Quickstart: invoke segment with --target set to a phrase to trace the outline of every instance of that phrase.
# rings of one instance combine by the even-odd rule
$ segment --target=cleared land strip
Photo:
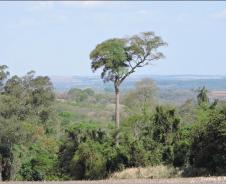
[[[209,96],[214,98],[218,98],[223,99],[221,98],[225,99],[226,97],[226,91],[211,91],[209,94]]]
[[[212,183],[217,184],[225,184],[226,182],[226,176],[222,177],[206,177],[186,178],[178,178],[158,179],[108,179],[104,180],[86,181],[44,181],[40,182],[16,181],[3,182],[3,184],[12,183],[24,184],[29,183],[36,183],[34,184],[41,183],[52,184],[52,183],[56,184],[60,183],[58,184],[144,184],[158,184],[167,183],[172,184],[170,183],[181,184],[193,184],[191,183],[200,184],[198,183],[208,184]]]

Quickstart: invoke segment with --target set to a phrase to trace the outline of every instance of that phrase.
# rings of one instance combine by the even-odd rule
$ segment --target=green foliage
[[[189,161],[190,151],[191,144],[192,140],[192,132],[193,126],[191,125],[186,125],[181,128],[180,128],[179,132],[178,136],[179,135],[178,141],[175,143],[174,148],[174,156],[173,165],[177,167],[187,166]]]
[[[9,74],[8,70],[7,72],[8,67],[5,65],[0,65],[0,91],[2,91],[2,87],[4,84],[5,78],[6,80]]]
[[[111,102],[112,97],[105,93],[98,93],[89,88],[84,89],[72,88],[67,92],[66,96],[67,101],[72,102],[77,105],[80,105],[85,106],[89,104],[105,104]]]
[[[118,85],[129,75],[134,72],[137,67],[142,67],[147,64],[152,60],[157,60],[163,57],[163,53],[156,51],[160,47],[166,45],[166,43],[162,41],[163,40],[152,32],[146,32],[126,38],[118,39],[119,38],[110,39],[99,44],[96,47],[90,54],[90,58],[92,61],[91,68],[95,71],[100,68],[104,68],[100,76],[106,81],[111,81],[119,83]]]
[[[198,90],[197,100],[199,105],[206,103],[209,103],[209,99],[207,94],[208,92],[206,88],[204,87]]]
[[[173,110],[170,109],[159,111],[160,107],[153,116],[148,116],[148,114],[138,115],[131,117],[120,130],[120,138],[118,147],[115,144],[115,131],[105,132],[92,123],[88,124],[83,123],[79,124],[73,124],[67,131],[67,137],[60,150],[59,161],[59,166],[62,174],[70,174],[71,178],[76,179],[97,179],[109,176],[112,173],[119,170],[130,167],[136,167],[160,164],[163,162],[172,163],[173,159],[173,146],[175,140],[179,122]],[[157,126],[159,123],[156,118],[157,116],[162,116],[162,120],[165,124],[166,129],[160,130],[161,134],[165,136],[164,142],[161,142],[156,139],[154,133],[158,131],[159,127]],[[94,158],[97,160],[92,160]]]
[[[91,141],[87,141],[87,142],[81,144],[78,148],[74,155],[70,165],[70,172],[73,179],[98,179],[102,178],[106,176],[106,162],[105,158],[102,153],[103,149],[103,147],[100,143]]]
[[[106,160],[106,169],[108,174],[112,174],[110,173],[117,171],[124,169],[127,165],[128,166],[129,161],[128,156],[128,149],[121,145],[117,146],[119,147],[114,147],[108,146],[110,147],[105,148]]]
[[[11,155],[13,155],[11,151],[11,147],[10,145],[5,143],[6,144],[0,144],[0,159],[1,163],[0,166],[2,169],[2,174],[1,174],[3,182],[4,181],[9,179],[11,175],[11,171],[10,171],[12,164],[12,160],[13,156]]]
[[[156,112],[154,116],[154,127],[155,127],[153,135],[154,140],[155,140],[165,145],[169,144],[169,145],[173,143],[176,136],[180,121],[179,118],[175,117],[175,110],[173,109],[168,110],[164,110],[163,107],[156,107]]]
[[[142,142],[140,142],[137,140],[133,142],[132,142],[129,147],[129,155],[130,157],[129,162],[129,166],[134,167],[145,166],[149,163],[148,160],[148,156],[146,151],[144,147]]]
[[[67,138],[65,143],[60,147],[59,156],[58,155],[59,160],[58,164],[60,169],[63,174],[67,174],[67,173],[71,174],[71,163],[73,159],[75,154],[80,146],[81,145],[91,140],[101,144],[102,143],[106,140],[106,135],[105,131],[101,129],[96,127],[95,124],[88,124],[82,123],[84,124],[75,124],[70,127],[66,130],[67,134]],[[76,154],[79,155],[79,153]],[[85,175],[84,178],[86,177]]]
[[[14,76],[7,81],[4,87],[3,98],[2,102],[6,104],[7,110],[0,111],[4,118],[10,118],[13,114],[13,116],[17,116],[19,120],[24,120],[31,116],[37,116],[40,118],[40,122],[44,123],[48,120],[51,111],[50,108],[51,105],[54,100],[54,96],[52,84],[48,77],[43,77],[39,76],[34,78],[34,71],[27,73],[27,75],[21,78],[17,76]]]
[[[153,134],[153,139],[154,141],[159,143],[162,150],[162,161],[168,164],[172,164],[172,163],[174,159],[174,154],[173,149],[174,145],[178,139],[178,130],[180,126],[180,119],[176,116],[175,109],[168,109],[164,110],[164,108],[160,106],[161,107],[156,107],[156,113],[154,114],[153,121],[153,127],[154,125]]]
[[[145,113],[151,109],[152,110],[155,105],[156,107],[155,93],[156,95],[157,88],[154,82],[150,79],[144,79],[138,82],[137,81],[135,88],[126,93],[123,97],[123,104],[124,104],[130,108],[130,110],[132,110],[135,112],[140,112]]]
[[[123,97],[124,105],[120,106],[123,111],[124,118],[120,129],[116,130],[112,123],[105,121],[111,119],[113,110],[111,94],[96,93],[91,89],[71,89],[67,94],[65,101],[56,101],[52,85],[48,77],[36,76],[33,70],[22,77],[14,76],[8,79],[9,74],[6,66],[0,66],[0,161],[1,177],[5,180],[21,180],[32,181],[84,179],[101,179],[109,177],[114,172],[133,167],[143,167],[161,165],[172,165],[183,170],[183,175],[225,175],[226,157],[226,109],[225,102],[210,101],[206,89],[202,88],[197,96],[198,102],[188,101],[180,107],[170,107],[163,104],[158,105],[154,98],[155,86],[151,80],[143,80],[137,84],[137,89],[130,92]],[[141,36],[134,36],[127,40],[113,39],[99,45],[93,53],[93,63],[95,70],[100,67],[104,67],[104,76],[105,80],[113,74],[123,74],[129,69],[126,65],[131,58],[131,50],[140,56],[152,48],[146,48],[144,52],[139,46],[152,46],[151,41],[160,42],[152,33],[145,33]],[[94,58],[103,53],[107,58]],[[143,41],[143,37],[149,39]],[[158,43],[156,47],[162,45]],[[160,52],[157,57],[161,57]]]
[[[190,162],[192,166],[199,168],[206,168],[209,172],[211,174],[218,173],[222,173],[222,171],[225,171],[226,161],[226,149],[225,145],[226,137],[226,119],[225,114],[214,111],[211,114],[208,121],[198,126],[195,130],[192,143],[191,148]]]
[[[70,99],[74,99],[77,103],[78,101],[78,103],[83,101],[89,98],[89,97],[94,95],[94,91],[91,89],[87,89],[83,90],[76,88],[72,88],[74,89],[70,89],[68,92],[68,96],[69,94]]]
[[[96,48],[91,52],[90,57],[92,61],[91,67],[94,71],[98,69],[103,67],[103,72],[101,73],[101,77],[106,81],[114,81],[114,79],[118,77],[121,72],[123,75],[124,68],[128,66],[124,63],[129,59],[125,49],[126,41],[125,39],[110,39],[96,46]]]
[[[133,133],[133,138],[137,138],[139,141],[139,145],[137,143],[136,146],[139,146],[139,153],[140,152],[144,151],[143,158],[144,160],[147,159],[145,163],[139,165],[141,166],[145,164],[153,165],[157,165],[163,163],[172,164],[174,160],[174,146],[177,142],[179,138],[180,119],[178,117],[174,109],[164,107],[160,106],[161,107],[156,107],[156,110],[153,115],[145,113],[144,114],[136,115],[131,116],[127,121],[126,126],[127,124],[127,132],[130,128],[130,132]]]
[[[105,132],[94,125],[86,124],[75,124],[67,131],[68,135],[68,138],[62,146],[59,157],[59,165],[62,170],[62,174],[70,174],[71,177],[75,179],[97,179],[105,177],[109,175],[113,172],[119,170],[129,167],[145,166],[149,164],[149,152],[146,152],[142,141],[134,140],[132,136],[125,133],[121,133],[120,142],[120,146],[115,146],[114,137],[114,132],[108,133]],[[98,158],[93,163],[92,160],[83,160],[91,158]],[[94,167],[90,168],[91,163]],[[79,168],[81,170],[74,170]],[[92,172],[88,170],[95,170]]]
[[[20,175],[22,176],[23,180],[32,181],[52,180],[54,180],[55,165],[56,161],[56,156],[55,156],[50,152],[46,151],[41,148],[38,148],[38,151],[35,152],[35,156],[34,156],[28,161],[22,164],[20,171]]]
[[[149,64],[153,60],[159,60],[165,56],[160,52],[158,50],[159,47],[167,45],[168,44],[162,41],[161,37],[157,36],[152,32],[145,32],[140,34],[129,37],[120,39],[118,38],[110,39],[99,44],[96,47],[90,54],[90,59],[92,60],[91,67],[94,72],[99,69],[102,69],[101,78],[106,82],[110,81],[114,83],[115,95],[116,100],[115,103],[115,114],[114,118],[116,127],[118,130],[120,127],[120,114],[119,107],[120,99],[119,101],[120,86],[125,79],[133,73],[134,73],[137,68],[143,67]],[[118,144],[118,136],[116,136],[116,144]]]
[[[9,73],[3,71],[7,68],[3,67],[1,73],[1,80],[5,82],[2,86],[2,91],[0,97],[0,142],[1,146],[8,146],[8,152],[10,157],[6,156],[4,152],[6,150],[0,150],[1,159],[0,166],[2,166],[2,172],[3,180],[10,180],[21,179],[18,174],[22,174],[23,180],[39,180],[48,179],[45,173],[47,167],[44,165],[51,166],[52,158],[48,162],[48,157],[54,156],[57,151],[55,150],[45,153],[41,153],[39,152],[44,151],[43,146],[34,152],[26,152],[31,145],[35,145],[41,140],[48,143],[54,136],[50,134],[50,130],[52,130],[52,134],[55,132],[53,128],[53,122],[57,124],[54,113],[52,109],[52,105],[55,97],[52,84],[49,78],[40,76],[35,77],[35,73],[32,71],[28,73],[23,77],[14,76],[9,79],[6,79]],[[25,155],[19,148],[24,148]]]
[[[123,157],[125,162],[123,166],[126,167],[132,167],[145,166],[148,164],[149,164],[148,158],[148,154],[149,154],[145,149],[144,147],[143,140],[139,140],[134,137],[130,134],[126,132],[122,132],[120,136],[120,145],[118,148],[118,152],[120,158]]]

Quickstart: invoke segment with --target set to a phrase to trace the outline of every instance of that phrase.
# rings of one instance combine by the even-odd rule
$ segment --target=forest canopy
[[[49,180],[68,180],[101,179],[110,177],[114,172],[133,167],[143,167],[163,165],[172,167],[176,170],[182,170],[182,176],[224,175],[226,171],[226,105],[224,101],[213,101],[209,99],[207,90],[204,86],[196,91],[197,98],[194,102],[189,100],[181,105],[167,103],[160,101],[156,84],[150,79],[145,79],[137,83],[134,89],[122,95],[121,109],[122,119],[120,130],[116,130],[114,124],[114,99],[111,93],[105,92],[97,92],[89,88],[84,89],[72,88],[62,96],[56,93],[49,77],[45,76],[37,76],[34,71],[29,72],[24,76],[10,76],[8,66],[0,66],[1,91],[0,98],[0,160],[1,180],[5,181],[12,180],[38,181]],[[120,137],[116,140],[117,132],[120,132]]]

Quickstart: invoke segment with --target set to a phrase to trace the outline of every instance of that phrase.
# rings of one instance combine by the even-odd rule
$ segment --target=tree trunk
[[[2,157],[0,153],[0,183],[2,180]]]
[[[115,86],[115,97],[116,101],[115,108],[115,118],[116,134],[116,144],[118,147],[119,143],[119,136],[120,120],[120,112],[119,107],[120,109],[119,105],[120,107],[119,98],[119,87],[116,83]]]
[[[116,99],[115,110],[115,120],[116,128],[119,129],[120,125],[120,112],[119,107],[120,109],[119,105],[120,107],[119,102],[119,89],[116,85],[115,90]]]

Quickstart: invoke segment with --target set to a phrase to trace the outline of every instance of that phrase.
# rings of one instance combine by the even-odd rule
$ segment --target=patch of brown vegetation
[[[120,172],[115,172],[117,173],[112,174],[111,179],[146,179],[144,178],[150,179],[165,178],[178,177],[179,175],[179,171],[172,167],[164,166],[165,165],[161,165],[157,166],[151,166],[143,168],[129,168],[124,170]]]
[[[226,91],[213,91],[208,94],[212,97],[219,98],[226,98]]]
[[[33,184],[31,183],[39,184],[37,183],[44,184],[42,183],[51,184],[163,184],[161,183],[168,184],[202,184],[200,183],[207,184],[225,184],[226,182],[226,176],[222,177],[205,177],[185,178],[178,178],[158,179],[111,179],[92,181],[49,181],[35,182],[25,181],[27,182],[21,181],[14,181],[2,182],[0,183],[5,184],[9,183],[12,184],[12,183],[17,184]]]

